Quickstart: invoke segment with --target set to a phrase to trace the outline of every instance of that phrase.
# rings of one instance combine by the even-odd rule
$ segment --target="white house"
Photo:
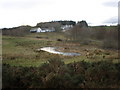
[[[32,33],[39,32],[37,33],[42,32],[42,29],[40,28],[33,28],[29,31]]]
[[[61,25],[61,29],[64,30],[62,31],[69,30],[74,27],[72,26],[74,25],[64,25],[62,27]]]
[[[42,30],[46,32],[54,32],[56,30],[53,28],[43,28]]]
[[[48,29],[50,28],[42,28],[44,29],[38,28],[33,28],[29,31],[32,33],[36,33],[37,31],[37,33],[42,32],[54,32],[56,30],[54,28]]]

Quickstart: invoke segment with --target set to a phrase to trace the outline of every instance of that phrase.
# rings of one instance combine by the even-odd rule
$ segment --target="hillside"
[[[117,26],[97,26],[91,27],[86,25],[85,27],[81,27],[81,24],[77,24],[72,28],[64,32],[61,31],[40,33],[30,33],[29,30],[34,27],[28,26],[19,27],[8,29],[2,29],[3,33],[2,40],[3,43],[2,48],[2,54],[3,62],[2,60],[3,70],[3,88],[21,88],[19,87],[26,88],[59,88],[57,87],[64,88],[120,88],[120,58],[118,55],[118,33]],[[65,56],[57,54],[50,53],[45,51],[37,50],[44,47],[58,47],[57,51],[64,52],[76,53],[80,53],[80,55],[78,56]]]

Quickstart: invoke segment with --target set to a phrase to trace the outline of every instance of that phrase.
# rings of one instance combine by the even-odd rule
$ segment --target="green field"
[[[99,47],[101,43],[102,42],[98,40],[94,40],[88,45],[83,45],[77,42],[73,42],[69,40],[65,37],[64,33],[60,32],[60,33],[53,32],[51,33],[32,33],[27,35],[23,37],[8,36],[4,36],[3,34],[2,40],[3,44],[2,46],[3,52],[2,50],[3,59],[3,63],[5,63],[9,64],[13,66],[22,66],[26,67],[33,66],[39,66],[43,63],[52,58],[58,57],[62,59],[65,63],[66,64],[73,62],[82,61],[91,62],[105,60],[111,60],[115,63],[117,63],[119,60],[117,50],[109,50],[103,49]],[[68,48],[63,50],[65,52],[77,52],[81,54],[80,56],[67,56],[57,55],[51,54],[47,52],[37,52],[36,49],[38,49],[42,47],[46,47],[47,46],[52,46],[57,47],[55,46],[66,48]],[[86,58],[86,53],[88,52],[84,51],[87,49],[90,54],[91,52],[91,56],[87,57]],[[63,41],[57,41],[57,39],[61,39]],[[102,57],[104,56],[105,58]]]
[[[9,30],[4,32],[2,39],[2,84],[3,88],[120,88],[120,58],[118,55],[118,49],[117,51],[118,45],[118,40],[116,27],[88,27],[87,29],[83,28],[76,27],[71,30],[72,31],[64,32],[58,32],[36,33],[31,33],[22,31],[16,29],[12,32]],[[56,54],[52,54],[44,51],[40,51],[36,50],[39,49],[43,47],[59,47],[58,51],[65,52],[79,53],[82,55],[78,56],[65,56]]]

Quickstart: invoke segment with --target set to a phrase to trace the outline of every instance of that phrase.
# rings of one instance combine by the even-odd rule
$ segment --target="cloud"
[[[3,0],[2,2],[1,0],[0,7],[8,9],[26,9],[38,6],[46,5],[51,3],[53,1],[43,0]]]
[[[118,3],[119,7],[120,5],[120,0]]]
[[[120,8],[120,0],[118,3],[118,7]]]
[[[54,20],[70,20],[79,21],[84,19],[85,20],[88,22],[92,22],[88,24],[95,24],[95,25],[100,23],[101,25],[102,21],[103,21],[110,17],[115,16],[116,16],[117,12],[118,12],[117,8],[111,8],[103,6],[103,3],[111,0],[0,0],[0,10],[1,14],[0,21],[1,19],[0,26],[1,27],[9,27],[26,24],[33,25],[34,25],[39,22],[49,21]],[[118,0],[112,0],[115,1],[115,2]]]
[[[112,17],[104,21],[103,23],[112,24],[117,24],[118,22],[118,18],[119,17],[115,16],[113,17]]]
[[[118,7],[118,24],[120,24],[120,2],[119,0]]]
[[[112,1],[106,2],[103,3],[104,6],[111,7],[118,7],[118,1],[116,0],[117,1],[113,0]]]

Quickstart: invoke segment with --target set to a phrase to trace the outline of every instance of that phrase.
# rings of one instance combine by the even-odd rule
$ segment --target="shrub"
[[[5,29],[7,28],[3,29],[2,30],[2,35],[16,36],[24,36],[28,34],[29,34],[31,27],[32,26],[20,26],[18,27],[11,28]]]
[[[106,33],[103,43],[103,47],[105,48],[118,49],[118,30],[108,30]]]
[[[71,63],[67,65],[66,65],[62,62],[58,60],[51,60],[48,62],[43,64],[42,66],[38,67],[31,67],[11,66],[7,64],[3,64],[3,75],[2,79],[3,83],[3,88],[82,88],[104,88],[108,87],[110,88],[115,87],[119,88],[120,86],[120,63],[114,64],[111,62],[106,61],[102,61],[90,63],[82,61],[78,62]],[[57,63],[58,65],[56,65]],[[58,67],[59,66],[59,69]]]
[[[114,64],[110,63],[112,62],[107,62],[106,61],[102,62],[99,62],[91,64],[91,67],[88,68],[85,73],[85,77],[88,82],[91,82],[92,85],[93,81],[95,83],[97,83],[98,87],[104,87],[114,85],[112,84],[117,83],[117,78],[116,78],[118,71],[115,67]],[[87,87],[87,82],[86,85]],[[96,87],[95,85],[94,87]]]

